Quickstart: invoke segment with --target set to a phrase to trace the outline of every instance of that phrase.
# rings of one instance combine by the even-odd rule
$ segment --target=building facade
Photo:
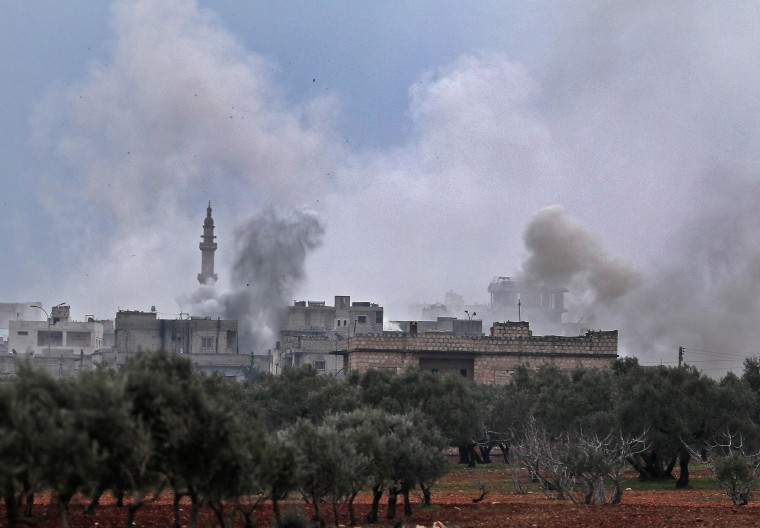
[[[333,354],[337,349],[337,343],[351,336],[383,332],[383,307],[371,302],[351,302],[350,296],[335,296],[334,305],[330,306],[323,301],[296,301],[289,307],[287,321],[280,331],[280,339],[272,355],[271,373],[280,374],[283,368],[311,365],[322,374],[340,375],[343,371],[343,357]]]
[[[34,320],[12,320],[8,322],[8,337],[7,350],[11,355],[34,356],[78,357],[82,355],[89,355],[104,347],[104,325],[92,319],[85,321],[70,321],[70,308],[67,304],[52,307],[49,319],[44,321]],[[37,311],[42,312],[40,305],[29,305]]]
[[[391,324],[399,331],[413,335],[422,334],[430,332],[442,332],[451,333],[460,336],[483,336],[482,325],[482,320],[476,319],[458,319],[454,317],[444,317],[440,316],[435,320],[405,321],[392,321]]]
[[[438,373],[454,373],[477,382],[489,384],[504,384],[509,382],[515,369],[521,366],[533,368],[551,364],[564,369],[581,368],[610,368],[617,355],[618,331],[587,332],[584,336],[569,337],[559,336],[533,336],[527,322],[507,322],[493,324],[489,336],[465,336],[442,332],[433,332],[412,334],[404,332],[387,332],[380,334],[353,336],[339,343],[335,354],[342,357],[346,371],[356,370],[362,372],[372,368],[390,369],[398,371],[410,368],[419,368]]]
[[[191,317],[186,319],[159,319],[156,312],[128,311],[120,311],[116,313],[115,326],[115,347],[120,354],[133,354],[139,351],[156,351],[160,350],[180,354],[203,354],[214,355],[238,353],[238,322],[234,320],[227,320]]]

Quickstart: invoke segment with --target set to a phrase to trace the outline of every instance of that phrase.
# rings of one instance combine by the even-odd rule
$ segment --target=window
[[[214,338],[212,337],[202,337],[201,340],[201,347],[204,348],[213,348],[214,346]]]
[[[63,332],[59,331],[38,331],[37,336],[38,346],[52,346],[63,347]]]
[[[383,322],[383,312],[379,311],[375,312],[375,323],[378,324],[382,324]]]
[[[18,330],[17,335],[22,336],[26,336],[28,335],[28,331],[19,331]]]
[[[357,320],[358,323],[361,324],[366,324],[367,320],[367,316],[365,315],[358,315]]]
[[[460,369],[460,375],[465,378],[467,378],[467,369]]]
[[[315,361],[314,362],[314,368],[317,370],[326,370],[326,361],[324,360],[317,360]]]
[[[66,337],[66,343],[68,347],[80,348],[85,347],[90,347],[92,340],[92,336],[90,332],[82,332],[68,331]]]

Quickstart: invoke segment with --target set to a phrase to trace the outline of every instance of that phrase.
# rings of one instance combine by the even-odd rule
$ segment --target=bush
[[[735,451],[715,461],[714,466],[715,475],[721,488],[731,499],[735,505],[742,506],[748,504],[755,486],[755,469],[742,453]]]

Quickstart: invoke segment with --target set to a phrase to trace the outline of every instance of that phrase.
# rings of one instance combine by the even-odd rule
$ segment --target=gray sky
[[[406,318],[408,302],[437,302],[451,288],[471,303],[487,301],[487,282],[576,250],[579,256],[562,274],[573,284],[572,314],[605,329],[619,328],[626,351],[650,362],[673,361],[679,344],[734,362],[695,365],[711,369],[740,364],[739,356],[760,353],[760,230],[758,156],[760,141],[760,4],[749,2],[396,2],[158,1],[0,1],[0,97],[0,146],[4,229],[0,231],[3,301],[42,299],[49,305],[68,300],[75,316],[113,317],[117,309],[157,309],[168,315],[187,308],[197,288],[201,228],[207,200],[213,201],[219,246],[217,262],[221,290],[235,291],[241,284],[230,284],[236,229],[264,210],[306,210],[318,214],[325,231],[320,245],[305,255],[305,278],[293,285],[292,297],[330,301],[336,293],[383,304],[391,318]],[[563,250],[532,243],[542,227],[557,244],[580,244]]]

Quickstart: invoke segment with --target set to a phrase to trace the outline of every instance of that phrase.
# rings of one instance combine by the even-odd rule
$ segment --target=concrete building
[[[564,295],[568,290],[564,288],[556,288],[532,284],[509,277],[497,277],[492,280],[488,287],[488,291],[491,297],[490,308],[491,313],[496,316],[507,315],[503,319],[513,318],[531,322],[536,327],[540,325],[558,328],[562,325],[562,316],[566,311],[564,307]]]
[[[551,287],[528,283],[512,277],[501,276],[493,279],[487,288],[490,298],[487,304],[467,304],[461,296],[452,291],[447,292],[443,302],[410,305],[410,315],[414,318],[431,321],[439,317],[472,318],[476,315],[488,323],[511,320],[528,321],[535,332],[542,334],[573,336],[581,335],[585,330],[579,322],[571,323],[563,321],[563,316],[567,311],[564,305],[564,297],[568,290],[564,288]]]
[[[160,350],[180,354],[203,354],[214,355],[229,354],[238,355],[238,325],[236,320],[227,320],[191,317],[184,319],[159,319],[156,312],[128,311],[117,311],[115,322],[115,343],[117,351],[121,354],[133,354],[139,351],[156,351]]]
[[[42,303],[37,301],[35,302],[9,303],[0,303],[0,354],[8,353],[9,325],[10,321],[26,320],[27,321],[44,321],[44,313],[39,307]]]
[[[199,245],[202,255],[201,266],[201,272],[197,277],[200,284],[215,284],[218,278],[214,271],[214,254],[217,248],[217,244],[215,240],[214,230],[215,226],[212,216],[211,202],[209,202],[207,210],[207,215],[204,221],[203,228],[202,242]]]
[[[287,366],[297,367],[308,364],[324,374],[339,375],[343,369],[342,358],[330,353],[336,350],[337,343],[351,336],[370,333],[379,333],[383,331],[383,308],[377,304],[369,302],[351,302],[350,296],[335,296],[333,306],[326,305],[325,301],[296,301],[288,310],[288,320],[280,330],[280,340],[272,355],[271,373],[279,374]]]
[[[228,377],[240,379],[246,375],[246,370],[254,367],[253,356],[239,354],[238,345],[238,321],[192,317],[180,319],[159,319],[156,312],[130,311],[118,311],[115,320],[115,344],[113,356],[104,355],[102,361],[117,368],[124,364],[131,356],[141,351],[147,352],[163,350],[172,353],[182,355],[191,361],[197,371],[209,373],[216,372]]]
[[[60,305],[52,307],[49,320],[45,321],[29,320],[17,320],[9,321],[8,342],[8,352],[13,355],[34,356],[48,356],[79,357],[83,355],[90,355],[103,347],[104,328],[102,323],[91,320],[82,322],[70,320],[70,307],[66,305]]]
[[[617,331],[589,332],[582,336],[571,337],[555,336],[533,336],[528,322],[508,322],[493,324],[489,336],[460,336],[453,333],[435,332],[422,333],[388,332],[370,335],[356,335],[338,343],[335,355],[342,356],[346,371],[356,370],[361,372],[371,368],[392,369],[396,371],[411,368],[419,368],[438,373],[453,372],[473,381],[490,384],[504,384],[509,382],[516,368],[523,365],[533,369],[546,364],[554,364],[561,368],[610,368],[611,364],[617,357]]]

